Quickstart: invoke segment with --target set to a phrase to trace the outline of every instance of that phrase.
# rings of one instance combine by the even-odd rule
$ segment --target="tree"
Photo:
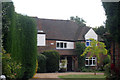
[[[83,66],[84,67],[85,60],[85,56],[79,56],[84,52],[85,48],[85,44],[80,42],[77,42],[76,45],[75,51],[77,55],[78,59],[78,67],[80,70]]]
[[[103,33],[104,35],[106,31],[107,31],[105,27],[103,26],[99,26],[101,27],[93,28],[96,33],[97,34],[101,36],[103,36]]]
[[[36,61],[37,57],[36,59],[37,53],[37,33],[36,24],[33,19],[27,16],[24,16],[20,14],[17,14],[14,10],[14,6],[12,2],[4,2],[2,8],[3,6],[2,11],[2,16],[3,14],[2,21],[3,22],[2,26],[3,24],[2,33],[3,31],[2,35],[3,45],[2,45],[4,49],[5,49],[7,53],[10,53],[12,60],[16,61],[17,63],[21,63],[21,69],[18,75],[19,80],[20,79],[24,79],[26,80],[30,78],[34,75],[36,66]]]
[[[18,14],[17,17],[17,23],[18,39],[20,40],[18,44],[19,44],[18,49],[20,49],[20,53],[22,54],[19,54],[19,56],[21,58],[19,58],[22,64],[22,75],[21,73],[22,78],[28,80],[26,79],[32,78],[35,73],[36,66],[37,54],[37,32],[36,25],[33,19],[27,16],[25,16]],[[13,54],[14,52],[15,57],[18,57],[17,53],[16,55],[17,51],[15,54],[15,48],[16,50],[15,46],[14,49],[12,53]]]
[[[106,13],[107,20],[106,21],[106,25],[107,31],[112,35],[110,35],[114,41],[120,43],[120,30],[119,32],[120,28],[120,15],[119,17],[120,11],[120,2],[113,2],[107,3],[109,2],[103,2],[103,6]]]
[[[108,51],[109,54],[110,52],[110,39],[108,39],[103,35],[107,33],[105,32],[108,32],[106,27],[104,26],[99,26],[101,27],[93,28],[96,33],[103,39],[106,46],[106,48]]]
[[[85,22],[86,23],[84,19],[83,21],[83,19],[78,17],[78,16],[75,17],[71,16],[70,19],[71,20],[77,23],[79,27],[85,27],[86,26]]]
[[[90,53],[90,58],[95,55],[97,57],[97,61],[99,64],[100,60],[100,56],[99,58],[100,54],[107,55],[107,49],[104,48],[106,47],[105,44],[102,42],[100,42],[93,39],[89,39],[91,40],[90,45],[91,46],[86,47],[85,50],[81,56],[83,56],[89,53]]]

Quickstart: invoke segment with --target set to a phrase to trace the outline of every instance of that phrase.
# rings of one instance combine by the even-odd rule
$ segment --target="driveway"
[[[29,80],[43,80],[41,79],[46,80],[48,79],[51,80],[49,79],[53,80],[54,79],[61,80],[63,79],[59,79],[58,76],[67,75],[74,75],[72,74],[76,75],[80,75],[89,74],[93,74],[95,73],[87,72],[66,72],[62,73],[36,73],[34,77],[32,77],[34,78]],[[104,75],[104,73],[96,73],[96,75]]]

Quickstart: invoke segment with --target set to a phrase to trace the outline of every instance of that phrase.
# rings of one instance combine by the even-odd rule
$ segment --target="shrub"
[[[37,71],[38,73],[42,73],[46,72],[46,56],[45,56],[42,54],[38,54],[37,61],[38,59],[38,67]]]
[[[83,53],[85,49],[85,43],[77,42],[76,45],[75,51],[78,57],[78,68],[80,69],[85,66],[85,56],[81,56],[82,52]]]
[[[21,70],[21,64],[17,62],[16,61],[11,59],[10,54],[3,54],[2,57],[2,74],[6,76],[8,80],[9,79],[12,79],[10,80],[17,79],[19,75],[19,73]]]
[[[45,55],[47,59],[46,60],[46,71],[49,72],[54,72],[59,70],[59,62],[60,56],[58,52],[56,51],[51,50],[49,51],[43,51],[45,52],[41,53]]]

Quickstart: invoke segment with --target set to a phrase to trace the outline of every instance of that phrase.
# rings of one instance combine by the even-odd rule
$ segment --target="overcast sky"
[[[103,25],[103,21],[104,23],[106,19],[104,9],[103,9],[101,0],[11,0],[14,2],[15,10],[18,14],[19,13],[30,16],[35,16],[39,18],[54,19],[61,19],[66,20],[70,19],[70,16],[79,16],[79,17],[84,19],[86,22],[87,26],[89,26],[94,27]]]

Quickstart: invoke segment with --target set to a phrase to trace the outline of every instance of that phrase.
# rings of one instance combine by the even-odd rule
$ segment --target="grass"
[[[106,79],[104,75],[67,75],[63,76],[59,76],[59,78],[61,78],[65,80],[106,80]]]

